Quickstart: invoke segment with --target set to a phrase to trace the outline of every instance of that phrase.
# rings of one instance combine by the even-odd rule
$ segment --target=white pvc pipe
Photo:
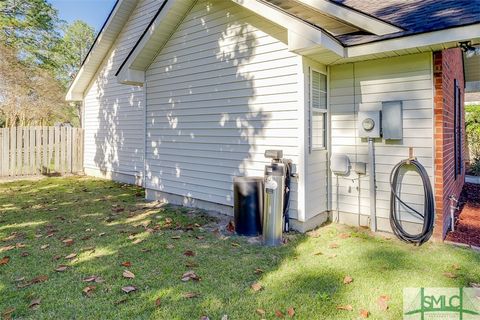
[[[369,182],[370,204],[370,227],[373,232],[377,231],[376,210],[376,186],[375,163],[375,157],[374,142],[374,138],[368,138],[368,145],[369,167]]]

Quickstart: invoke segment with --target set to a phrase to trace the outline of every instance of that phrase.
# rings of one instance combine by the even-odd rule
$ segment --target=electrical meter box
[[[358,120],[359,136],[362,138],[381,138],[381,111],[360,111],[358,114]]]
[[[387,140],[399,140],[403,138],[403,124],[402,105],[402,101],[389,101],[382,103],[382,130],[383,138]]]

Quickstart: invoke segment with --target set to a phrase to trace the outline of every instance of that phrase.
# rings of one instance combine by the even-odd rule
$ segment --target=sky
[[[69,22],[76,20],[82,20],[86,22],[94,28],[98,32],[102,26],[114,5],[115,0],[48,0],[59,12],[60,18]]]

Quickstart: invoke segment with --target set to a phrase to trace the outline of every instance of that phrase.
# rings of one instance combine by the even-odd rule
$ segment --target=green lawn
[[[0,184],[0,258],[11,257],[7,264],[0,265],[0,313],[11,311],[12,318],[53,319],[199,319],[203,316],[216,319],[261,319],[256,309],[265,310],[265,319],[276,319],[275,311],[281,311],[288,319],[287,310],[293,307],[296,319],[358,319],[362,309],[368,310],[370,319],[400,319],[402,312],[402,288],[407,287],[422,287],[466,286],[480,282],[480,255],[470,250],[429,243],[421,247],[413,247],[385,237],[369,235],[367,231],[336,225],[325,226],[307,235],[291,234],[287,245],[280,248],[265,248],[238,237],[224,237],[215,231],[215,221],[198,211],[171,207],[161,207],[144,203],[142,189],[89,178],[50,178],[34,182],[24,181]],[[192,269],[201,280],[181,281],[182,275]],[[388,310],[382,310],[377,300],[382,296],[388,296]],[[137,290],[127,294],[121,290],[127,286],[135,286]],[[132,272],[136,278],[129,279],[122,276],[125,270]],[[95,276],[98,282],[83,282],[85,278]],[[263,289],[255,291],[250,286],[258,282]],[[64,272],[54,271],[60,265],[69,266]],[[353,282],[344,285],[345,276],[353,277]],[[337,306],[350,306],[353,310],[339,310]],[[95,286],[87,295],[82,291],[89,286]],[[29,307],[35,299],[40,299],[40,305]],[[73,253],[78,255],[70,260],[64,257]],[[197,293],[197,297],[187,298],[187,293]],[[121,266],[125,262],[131,262],[131,267]]]

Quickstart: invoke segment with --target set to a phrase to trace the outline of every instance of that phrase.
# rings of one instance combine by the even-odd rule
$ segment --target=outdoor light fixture
[[[476,55],[480,55],[480,48],[475,48],[477,47],[472,46],[471,41],[461,41],[463,42],[459,42],[459,46],[465,53],[466,58],[470,58]]]

